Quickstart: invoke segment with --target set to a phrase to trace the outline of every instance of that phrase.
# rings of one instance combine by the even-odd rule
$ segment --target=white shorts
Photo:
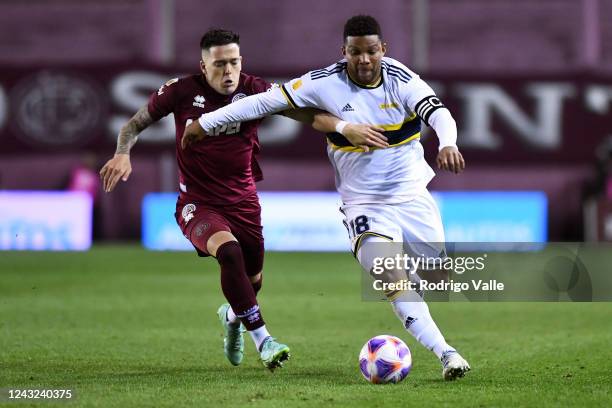
[[[402,242],[404,252],[412,256],[445,257],[444,232],[439,209],[434,199],[427,190],[423,189],[413,200],[396,204],[353,204],[341,206],[340,210],[344,215],[344,223],[349,233],[352,252],[356,255],[364,239],[369,236],[375,236],[395,242]]]

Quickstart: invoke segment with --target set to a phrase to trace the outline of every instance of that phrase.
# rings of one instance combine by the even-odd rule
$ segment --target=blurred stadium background
[[[97,241],[142,240],[154,249],[188,247],[172,224],[172,193],[177,189],[173,122],[170,118],[147,130],[132,151],[133,173],[129,182],[121,184],[112,194],[102,194],[96,180],[97,171],[114,152],[117,130],[167,78],[198,71],[200,35],[210,27],[228,28],[240,32],[244,71],[281,82],[340,59],[342,23],[355,13],[372,14],[380,20],[390,55],[407,64],[433,85],[456,117],[460,129],[459,143],[469,166],[462,176],[440,173],[429,186],[438,193],[450,240],[553,241],[612,240],[612,178],[607,174],[612,142],[612,0],[565,0],[529,1],[475,0],[285,1],[261,0],[256,2],[175,0],[37,1],[2,1],[0,7],[0,248],[81,249],[88,247],[89,195],[94,203],[93,237]],[[320,249],[341,249],[346,246],[342,225],[337,221],[335,195],[317,193],[334,191],[333,171],[326,158],[324,136],[284,118],[269,118],[260,134],[263,146],[261,161],[266,179],[258,185],[267,208],[292,208],[291,214],[270,210],[264,219],[269,249],[300,249],[304,240],[286,248],[274,246],[300,236],[313,243],[326,236],[340,248],[321,242]],[[85,191],[74,202],[55,197],[19,196],[15,191]],[[322,206],[316,219],[291,225],[297,214],[309,218],[304,207]],[[426,133],[423,140],[431,164],[438,142]],[[301,195],[273,194],[299,191]],[[146,196],[150,192],[171,194]]]

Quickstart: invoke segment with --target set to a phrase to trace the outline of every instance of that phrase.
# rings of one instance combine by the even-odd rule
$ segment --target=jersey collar
[[[383,81],[382,64],[381,66],[381,74],[378,81],[375,84],[371,85],[365,85],[361,84],[352,78],[347,68],[347,71],[346,69],[347,75],[348,77],[351,82],[357,86],[363,89],[373,89],[377,88],[381,85],[382,85]]]

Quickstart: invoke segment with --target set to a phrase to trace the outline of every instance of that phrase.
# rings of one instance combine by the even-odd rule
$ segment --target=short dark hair
[[[202,37],[200,43],[200,48],[203,50],[207,50],[214,46],[220,46],[235,43],[239,45],[239,35],[229,30],[215,28],[207,31]]]
[[[355,36],[378,35],[381,40],[382,38],[382,33],[379,24],[375,18],[367,15],[359,15],[351,17],[344,25],[343,39],[346,40],[348,36]]]

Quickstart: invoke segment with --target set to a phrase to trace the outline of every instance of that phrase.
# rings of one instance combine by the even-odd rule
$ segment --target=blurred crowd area
[[[250,71],[284,75],[326,65],[339,57],[343,22],[350,16],[358,13],[371,14],[380,21],[391,55],[410,64],[417,47],[427,46],[419,63],[431,71],[473,74],[506,72],[530,74],[534,72],[555,73],[586,69],[612,71],[612,0],[382,0],[377,2],[362,0],[339,1],[263,0],[252,1],[196,0],[32,0],[28,1],[4,0],[0,5],[0,61],[4,64],[65,64],[134,62],[167,64],[187,70],[197,68],[197,48],[199,37],[209,26],[228,28],[241,33],[245,65]]]
[[[439,173],[430,186],[434,190],[491,191],[545,191],[549,201],[549,240],[612,240],[612,180],[609,176],[612,122],[612,0],[431,0],[329,1],[125,0],[52,0],[0,1],[0,190],[79,189],[90,192],[96,201],[96,239],[139,239],[141,198],[149,191],[176,191],[173,121],[169,119],[146,131],[132,152],[133,175],[112,194],[101,194],[94,174],[113,153],[117,130],[146,100],[148,95],[171,77],[198,71],[200,35],[213,26],[240,32],[244,71],[275,81],[284,81],[312,69],[325,67],[341,58],[342,25],[353,14],[370,14],[380,20],[389,55],[405,63],[431,83],[458,121],[460,136],[459,143],[469,167],[462,176]],[[324,137],[282,118],[270,118],[262,130],[262,165],[266,178],[260,185],[260,191],[333,191],[333,172],[326,159]],[[423,138],[430,164],[436,152],[436,139],[426,132]]]

